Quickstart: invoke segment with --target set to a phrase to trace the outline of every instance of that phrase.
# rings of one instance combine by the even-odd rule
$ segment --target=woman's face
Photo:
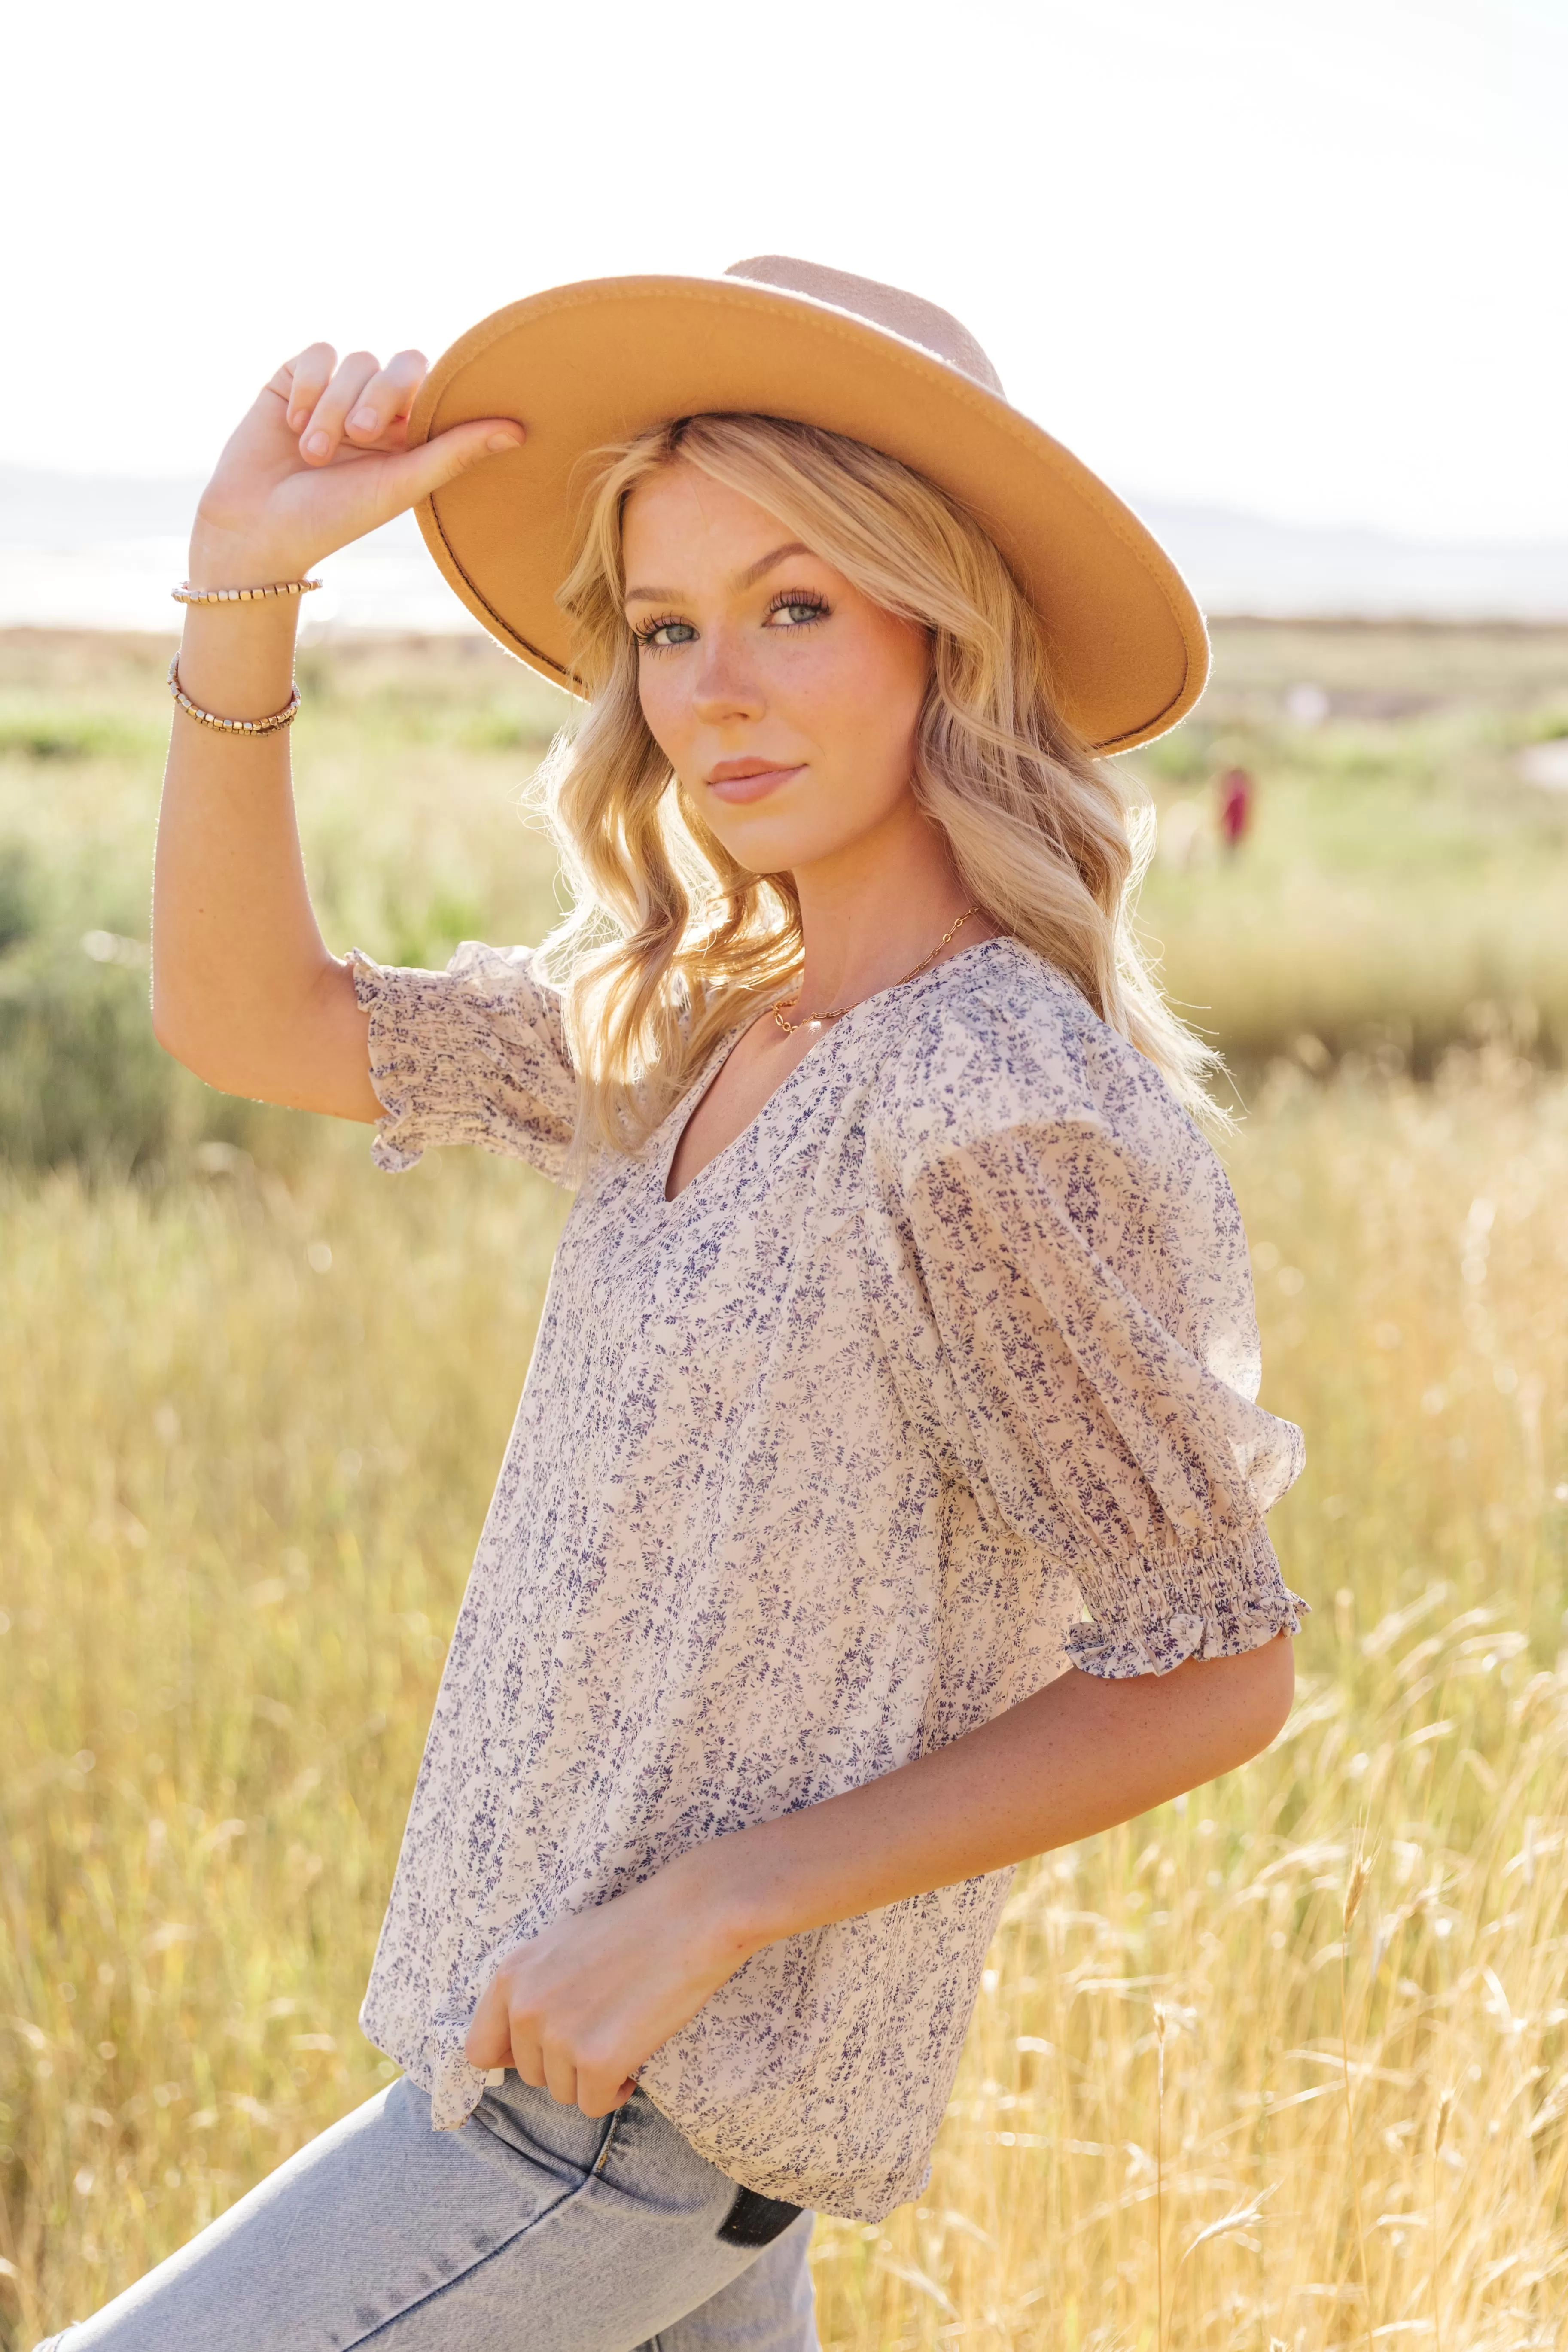
[[[911,787],[916,731],[930,674],[926,631],[881,610],[752,499],[679,461],[641,483],[627,500],[623,528],[627,621],[639,639],[639,695],[647,724],[689,800],[732,856],[753,873],[796,871],[872,842],[880,829],[915,815]]]

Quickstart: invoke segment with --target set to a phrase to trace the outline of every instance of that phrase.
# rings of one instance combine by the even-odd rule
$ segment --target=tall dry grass
[[[825,2341],[837,2352],[957,2343],[1043,2352],[1296,2352],[1406,2341],[1446,2352],[1568,2346],[1568,1970],[1561,1903],[1567,1828],[1568,1089],[1538,1073],[1568,1041],[1568,803],[1520,782],[1518,744],[1568,723],[1561,633],[1225,628],[1204,711],[1145,761],[1173,839],[1183,814],[1199,855],[1157,864],[1144,904],[1176,987],[1244,1061],[1270,1069],[1232,1155],[1255,1245],[1273,1405],[1306,1423],[1311,1467],[1275,1521],[1290,1580],[1314,1601],[1291,1726],[1247,1773],[1021,1874],[987,1977],[929,2194],[877,2231],[825,2222],[816,2242]],[[0,1184],[0,2342],[9,2351],[113,2293],[384,2076],[353,2022],[451,1619],[525,1364],[561,1203],[526,1174],[454,1155],[395,1184],[373,1175],[360,1137],[210,1097],[156,1057],[145,1024],[146,854],[166,714],[165,646],[0,632],[0,1149],[19,1171]],[[549,858],[515,820],[517,784],[560,707],[479,643],[314,650],[299,744],[307,854],[330,935],[402,961],[440,960],[458,936],[538,937],[553,905]],[[1212,853],[1212,774],[1238,757],[1261,777],[1258,829],[1237,866]],[[1289,689],[1307,679],[1329,698],[1322,724],[1297,723]],[[1438,1073],[1427,1089],[1353,1079],[1405,1063]]]
[[[1298,1706],[1281,1740],[1247,1771],[1022,1874],[995,1947],[929,2192],[879,2229],[824,2222],[816,2249],[825,2344],[863,2352],[952,2344],[1060,2352],[1415,2344],[1457,2352],[1568,2345],[1568,2058],[1563,1858],[1568,1829],[1568,1661],[1559,1662],[1568,1523],[1568,1092],[1500,1057],[1437,1089],[1316,1089],[1279,1076],[1233,1153],[1255,1245],[1274,1406],[1307,1423],[1312,1467],[1275,1521],[1289,1579],[1313,1601]],[[348,1136],[283,1181],[217,1151],[205,1177],[157,1192],[61,1176],[10,1189],[0,1276],[2,1874],[6,1931],[0,1960],[1,2299],[8,2346],[92,2308],[384,2076],[353,2021],[451,1615],[524,1366],[560,1203],[528,1176],[454,1155],[396,1183],[375,1178]]]

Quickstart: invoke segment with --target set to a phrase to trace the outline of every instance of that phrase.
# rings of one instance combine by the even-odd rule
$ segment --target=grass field
[[[1210,734],[1179,736],[1149,773],[1166,809],[1240,749],[1262,776],[1260,832],[1241,863],[1157,867],[1148,902],[1173,975],[1211,970],[1215,1026],[1243,1051],[1251,1114],[1227,1152],[1253,1237],[1272,1406],[1307,1425],[1310,1467],[1274,1522],[1289,1580],[1312,1601],[1292,1722],[1248,1771],[1023,1874],[996,1945],[928,2195],[878,2230],[824,2222],[815,2244],[824,2343],[837,2352],[962,2344],[991,2352],[1259,2352],[1407,2342],[1455,2352],[1568,2347],[1568,1084],[1556,1073],[1568,955],[1549,918],[1568,856],[1557,803],[1513,782],[1510,751],[1557,724],[1565,640],[1239,630],[1226,639]],[[16,914],[0,972],[0,2343],[17,2348],[121,2286],[387,2073],[353,2022],[450,1622],[521,1381],[563,1202],[526,1172],[451,1153],[395,1181],[369,1169],[363,1135],[216,1102],[138,1054],[148,820],[160,717],[153,647],[0,642],[0,834]],[[549,864],[510,811],[517,778],[552,717],[542,697],[478,647],[326,656],[301,759],[307,826],[334,942],[427,960],[462,934],[536,937],[550,909]],[[78,1107],[38,1116],[26,1074],[68,1048]],[[1286,688],[1322,684],[1331,715],[1308,729],[1280,715]],[[1368,938],[1406,944],[1342,977],[1365,906]],[[1336,1032],[1321,971],[1355,1006]]]
[[[1449,1054],[1524,1055],[1547,1067],[1568,1066],[1568,794],[1525,783],[1516,765],[1522,749],[1568,730],[1568,632],[1233,625],[1217,634],[1215,679],[1197,718],[1129,763],[1160,807],[1163,841],[1186,854],[1157,860],[1143,897],[1145,931],[1163,950],[1171,991],[1234,1060],[1248,1094],[1271,1061],[1431,1075]],[[236,1141],[281,1166],[308,1148],[309,1126],[218,1100],[174,1070],[151,1042],[144,1013],[149,849],[167,726],[166,642],[0,631],[0,1151],[14,1164],[178,1165],[199,1139]],[[484,639],[316,646],[300,662],[306,709],[296,730],[302,824],[313,883],[329,938],[400,961],[442,961],[460,937],[537,939],[552,917],[554,861],[517,812],[518,789],[569,705]],[[1256,834],[1234,864],[1214,852],[1212,778],[1236,760],[1260,781]],[[1321,720],[1293,719],[1293,689],[1315,688]]]

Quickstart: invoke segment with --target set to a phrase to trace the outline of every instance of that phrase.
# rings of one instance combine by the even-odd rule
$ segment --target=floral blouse
[[[561,1240],[531,1369],[453,1639],[362,2018],[368,2035],[429,2092],[437,2126],[459,2125],[483,2094],[461,2048],[475,2002],[504,1953],[558,1916],[613,1897],[696,1844],[848,1790],[972,1731],[1066,1669],[1124,1677],[1251,1649],[1300,1622],[1262,1522],[1301,1466],[1300,1433],[1258,1407],[1258,1348],[1244,1233],[1226,1176],[1156,1071],[1037,955],[1002,937],[861,1003],[819,1039],[743,1132],[671,1201],[665,1189],[679,1132],[733,1039],[726,1040],[641,1152],[591,1160]],[[872,2221],[921,2189],[1009,1873],[1000,1872],[783,1940],[754,1955],[645,2066],[643,2089],[707,2158],[761,2193]],[[428,1146],[472,1142],[564,1177],[575,1092],[558,1003],[528,952],[468,944],[442,974],[353,961],[379,1099],[378,1164],[404,1170]]]

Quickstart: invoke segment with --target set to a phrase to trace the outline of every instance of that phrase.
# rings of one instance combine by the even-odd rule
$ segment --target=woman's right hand
[[[428,368],[422,353],[401,352],[383,368],[370,353],[354,352],[339,362],[331,345],[314,344],[278,370],[228,441],[199,503],[191,541],[190,583],[194,587],[255,585],[302,577],[321,559],[409,509],[470,466],[522,443],[525,428],[510,418],[489,418],[456,425],[413,450],[406,446],[407,415]]]
[[[368,1074],[367,1025],[348,969],[330,955],[320,935],[305,883],[291,800],[287,730],[255,736],[215,730],[176,716],[157,837],[153,939],[153,1020],[161,1043],[214,1086],[230,1092],[372,1121],[380,1112]],[[421,354],[403,352],[384,368],[366,352],[338,362],[329,346],[315,345],[277,371],[231,437],[200,500],[191,542],[188,576],[194,588],[257,587],[301,579],[323,558],[406,509],[471,465],[523,442],[523,427],[509,418],[477,419],[408,448],[407,415],[427,371]],[[279,711],[289,701],[299,598],[187,607],[176,677],[202,709],[240,719]]]

